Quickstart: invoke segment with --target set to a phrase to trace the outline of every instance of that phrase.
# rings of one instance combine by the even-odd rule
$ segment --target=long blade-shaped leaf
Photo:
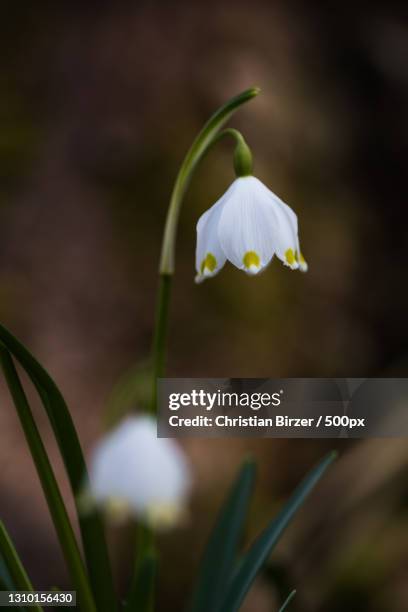
[[[79,599],[84,610],[94,611],[95,608],[85,569],[70,521],[53,471],[33,417],[27,399],[11,357],[6,349],[0,344],[0,360],[27,442],[37,470],[58,537],[75,587],[78,591]]]
[[[0,550],[0,584],[6,587],[1,589],[0,590],[12,590],[13,586],[12,584],[12,580],[8,570],[4,559]]]
[[[12,590],[10,583],[5,581],[5,580],[0,574],[0,591],[5,590]]]
[[[296,590],[293,590],[289,595],[279,610],[279,612],[283,612],[288,609],[287,608],[290,602],[292,601],[296,594]]]
[[[145,555],[138,568],[127,600],[124,606],[124,612],[153,612],[154,581],[157,569],[157,560],[155,554],[150,552]]]
[[[201,612],[216,611],[219,607],[234,566],[251,495],[255,476],[255,464],[251,461],[246,461],[242,467],[227,499],[220,513],[205,550],[198,582],[194,595],[192,608],[193,612]]]
[[[16,588],[16,589],[26,591],[33,591],[33,586],[20,559],[9,535],[2,521],[0,521],[0,550],[3,556],[6,566]],[[32,608],[38,612],[42,612],[42,608],[35,604]]]
[[[19,362],[35,386],[41,398],[55,435],[64,463],[77,506],[81,534],[86,562],[98,609],[102,612],[114,612],[116,608],[115,596],[107,546],[101,518],[96,510],[87,514],[83,515],[78,508],[78,496],[86,476],[86,467],[81,447],[69,410],[61,393],[53,380],[42,366],[25,347],[4,326],[0,325],[0,341]]]
[[[229,585],[227,593],[221,608],[223,612],[236,612],[241,605],[257,574],[266,560],[285,529],[295,514],[337,455],[334,451],[323,459],[306,477],[296,489],[280,513],[260,535],[255,541],[243,558]]]
[[[0,591],[8,591],[17,590],[17,589],[13,582],[8,570],[4,559],[0,549]],[[23,609],[19,606],[16,606],[16,610],[20,611]]]

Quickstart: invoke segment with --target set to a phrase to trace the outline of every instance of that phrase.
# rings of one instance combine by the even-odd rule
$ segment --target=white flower
[[[171,439],[157,439],[156,420],[146,416],[128,418],[98,443],[91,457],[88,488],[86,495],[87,499],[102,506],[117,520],[133,515],[154,527],[161,528],[172,526],[182,517],[191,482],[190,468],[186,458],[180,447]]]
[[[218,273],[227,259],[240,269],[250,274],[257,274],[269,264],[274,254],[286,265],[293,269],[307,270],[307,265],[301,253],[299,245],[297,217],[293,210],[281,200],[259,180],[253,176],[244,176],[236,179],[222,197],[208,210],[200,218],[197,224],[196,281],[199,282]]]

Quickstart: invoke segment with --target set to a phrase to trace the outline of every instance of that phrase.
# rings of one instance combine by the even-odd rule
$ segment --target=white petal
[[[237,267],[249,273],[256,274],[266,266],[272,259],[276,246],[276,221],[274,212],[270,205],[269,197],[265,197],[264,191],[259,189],[259,185],[264,186],[255,177],[243,177],[236,180],[231,186],[229,196],[226,200],[221,212],[218,228],[220,243],[223,250],[228,259]]]
[[[133,513],[146,520],[151,516],[165,516],[168,523],[169,519],[168,509],[172,509],[172,516],[183,505],[190,486],[190,471],[185,457],[180,448],[173,440],[157,438],[155,421],[148,417],[135,417],[127,419],[100,442],[93,454],[90,464],[90,473],[89,492],[95,501],[111,507],[117,503],[123,507],[127,504]]]
[[[308,265],[300,249],[298,230],[298,221],[296,213],[284,202],[278,196],[268,189],[275,205],[279,211],[278,218],[278,223],[280,217],[280,226],[281,230],[279,234],[276,254],[284,263],[293,269],[299,268],[302,272],[308,271]],[[295,258],[295,262],[292,261],[293,253]],[[291,251],[288,253],[288,248]]]
[[[269,201],[275,217],[275,234],[276,240],[275,242],[276,254],[283,263],[293,269],[299,268],[298,256],[299,247],[298,244],[298,223],[297,216],[293,210],[275,194],[256,178],[258,185],[258,190],[259,196]]]
[[[305,272],[309,271],[308,270],[308,266],[307,262],[304,257],[300,249],[299,242],[298,243],[298,247],[297,254],[299,265],[299,267],[300,271]]]
[[[196,282],[200,282],[218,273],[225,263],[226,259],[218,238],[218,225],[220,216],[225,198],[228,193],[228,190],[216,203],[199,218],[197,225],[196,269],[197,271]]]

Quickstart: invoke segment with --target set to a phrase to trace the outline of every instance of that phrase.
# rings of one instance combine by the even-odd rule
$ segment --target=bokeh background
[[[212,111],[232,95],[252,85],[260,85],[263,94],[240,110],[231,124],[243,131],[255,154],[256,174],[296,210],[299,215],[302,247],[311,269],[307,275],[291,272],[275,261],[259,278],[249,278],[228,265],[217,278],[197,287],[194,283],[195,224],[200,214],[219,197],[233,178],[230,142],[221,143],[204,162],[193,181],[181,216],[167,373],[185,377],[406,376],[408,370],[406,316],[407,197],[406,192],[408,73],[408,26],[405,9],[394,3],[293,3],[282,0],[241,2],[70,2],[25,4],[2,2],[0,70],[0,319],[37,355],[62,387],[87,452],[102,433],[111,391],[129,367],[144,362],[150,351],[159,251],[166,208],[176,170],[195,134]],[[330,448],[339,448],[341,459],[316,490],[280,544],[245,602],[244,611],[273,611],[292,585],[299,589],[293,612],[400,611],[408,609],[408,450],[406,440],[333,441],[329,440],[188,440],[185,444],[197,478],[190,519],[182,529],[161,538],[160,609],[180,611],[190,592],[202,547],[222,498],[244,454],[250,451],[259,459],[259,478],[248,527],[248,539],[257,533],[311,465]],[[0,512],[37,587],[67,586],[66,571],[42,495],[14,410],[1,382],[0,435]],[[125,588],[131,554],[127,530],[110,532],[119,590]],[[38,406],[36,414],[58,474],[69,497],[62,466],[44,416]]]

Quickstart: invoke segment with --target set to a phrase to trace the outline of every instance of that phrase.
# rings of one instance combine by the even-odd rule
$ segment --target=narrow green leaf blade
[[[0,325],[0,341],[16,359],[24,369],[39,393],[54,433],[63,459],[77,507],[80,528],[86,562],[98,609],[102,612],[114,612],[117,608],[108,551],[102,521],[97,511],[90,512],[86,516],[81,513],[78,507],[78,497],[87,474],[86,467],[80,443],[69,410],[61,393],[54,381],[43,367],[26,348],[23,344],[16,339],[4,326]]]
[[[157,560],[156,556],[153,552],[149,552],[143,558],[137,571],[126,602],[123,607],[124,612],[153,612],[154,583],[157,570]]]
[[[6,566],[16,588],[16,589],[26,591],[34,591],[33,586],[21,561],[3,522],[0,519],[0,550],[4,559]],[[38,612],[42,612],[42,607],[35,605],[31,607]]]
[[[0,590],[12,590],[10,583],[5,581],[1,575],[0,576]]]
[[[279,610],[279,612],[283,612],[288,609],[287,608],[290,602],[292,601],[296,594],[296,590],[293,590],[289,595]]]
[[[1,588],[0,590],[12,590],[13,587],[12,580],[6,565],[5,560],[2,555],[0,549],[0,584],[6,588]]]
[[[285,529],[297,511],[338,454],[334,452],[324,458],[306,477],[295,490],[289,500],[278,515],[260,535],[252,545],[241,561],[231,581],[221,609],[225,612],[236,612],[240,607],[256,576]]]
[[[2,554],[0,549],[0,591],[12,591],[17,589],[13,582],[6,566],[5,561]],[[15,605],[15,610],[22,611],[23,607]]]
[[[0,343],[0,359],[7,383],[17,411],[46,499],[55,528],[75,587],[78,591],[79,599],[84,610],[94,611],[95,608],[85,569],[72,527],[51,465],[35,422],[23,388],[13,362],[7,350]]]
[[[233,569],[241,537],[255,478],[255,465],[252,460],[248,460],[243,465],[217,520],[208,542],[203,558],[198,581],[193,597],[192,612],[205,612],[217,610],[225,593],[225,589]]]

